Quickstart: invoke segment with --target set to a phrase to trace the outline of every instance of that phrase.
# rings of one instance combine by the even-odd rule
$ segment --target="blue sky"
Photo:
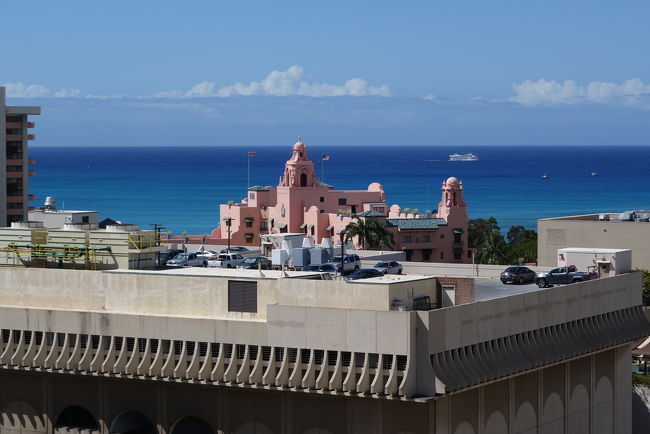
[[[650,34],[648,2],[551,1],[439,2],[213,2],[192,0],[181,2],[112,2],[62,1],[3,2],[0,7],[3,23],[0,34],[12,52],[1,61],[0,84],[6,86],[10,104],[40,104],[44,111],[38,122],[36,145],[156,145],[287,144],[299,133],[322,145],[396,145],[403,143],[429,145],[646,145],[650,136],[650,59],[646,54]]]

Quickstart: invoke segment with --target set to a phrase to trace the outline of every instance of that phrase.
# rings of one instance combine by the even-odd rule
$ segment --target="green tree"
[[[499,232],[500,230],[496,218],[490,216],[487,220],[482,218],[469,220],[468,225],[468,240],[471,247],[475,247],[478,249],[484,244],[487,237],[491,232]]]
[[[537,235],[536,231],[528,229],[520,225],[516,225],[511,227],[506,236],[508,247],[508,257],[510,263],[521,263],[519,264],[537,262]]]
[[[394,244],[393,235],[384,222],[380,222],[375,218],[361,218],[355,215],[355,221],[349,223],[346,227],[346,242],[356,238],[357,243],[364,249],[368,248],[375,249],[383,247],[392,248]]]
[[[476,262],[490,264],[503,264],[529,263],[537,261],[537,233],[520,225],[512,226],[508,231],[505,238],[502,233],[497,221],[493,216],[486,219],[473,219],[469,221],[468,233],[470,246],[476,248]]]
[[[355,215],[355,221],[351,222],[347,225],[345,229],[346,233],[345,238],[347,242],[355,238],[362,248],[366,250],[366,246],[371,242],[372,232],[373,232],[372,223],[372,219],[363,219]]]
[[[384,248],[389,249],[394,249],[394,238],[393,233],[387,226],[384,222],[381,222],[376,219],[372,219],[373,221],[372,225],[373,229],[372,239],[370,247],[374,249],[380,249]]]

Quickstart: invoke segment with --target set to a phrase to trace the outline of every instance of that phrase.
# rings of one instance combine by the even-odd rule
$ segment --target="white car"
[[[166,266],[175,268],[186,267],[199,266],[206,267],[208,264],[208,260],[200,257],[195,253],[180,253],[174,258],[166,262]]]
[[[240,254],[236,253],[225,253],[223,254],[219,254],[217,258],[207,261],[209,267],[235,268],[246,259]]]
[[[196,252],[198,257],[200,257],[207,260],[215,259],[218,257],[219,253],[215,251],[210,250],[206,250],[202,252],[199,252],[201,251]]]

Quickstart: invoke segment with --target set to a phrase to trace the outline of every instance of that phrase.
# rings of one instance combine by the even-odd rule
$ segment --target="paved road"
[[[499,279],[475,279],[475,301],[483,301],[501,297],[530,292],[535,291],[540,289],[533,283],[520,285],[514,284],[503,284]]]

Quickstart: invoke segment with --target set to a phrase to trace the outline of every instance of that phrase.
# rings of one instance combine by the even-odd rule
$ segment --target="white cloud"
[[[78,98],[82,96],[82,92],[78,89],[72,88],[65,88],[60,90],[52,95],[56,98]]]
[[[640,78],[633,78],[621,84],[609,82],[592,81],[585,86],[579,86],[574,80],[567,80],[561,83],[556,81],[542,79],[535,81],[529,79],[517,84],[513,85],[516,95],[509,100],[525,105],[553,105],[587,103],[621,103],[627,105],[636,105],[641,98],[650,96],[650,85],[645,84]]]
[[[215,97],[250,96],[256,95],[267,96],[291,96],[296,95],[314,97],[355,96],[390,96],[390,91],[387,85],[375,86],[370,86],[367,81],[360,78],[351,78],[341,85],[322,83],[311,83],[307,81],[304,69],[298,65],[294,65],[284,71],[273,71],[260,81],[253,81],[248,84],[239,82],[229,85],[218,87],[216,83],[208,81],[204,81],[195,85],[187,92],[177,91],[158,92],[152,96],[157,97],[166,97],[170,98]]]
[[[41,85],[35,84],[27,85],[21,82],[11,82],[1,85],[6,88],[6,93],[7,97],[20,98],[40,98],[47,97],[51,96],[51,91],[47,88]]]

